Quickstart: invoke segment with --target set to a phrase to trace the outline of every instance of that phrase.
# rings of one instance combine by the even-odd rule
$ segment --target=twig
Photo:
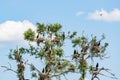
[[[8,61],[8,63],[11,69],[11,65]]]
[[[99,73],[101,75],[114,79],[118,79],[119,78],[109,76]]]
[[[100,80],[99,77],[95,76],[94,77],[93,76],[91,80],[94,80],[95,78],[99,80]]]
[[[110,69],[105,69],[105,71],[109,73],[113,76],[114,76],[116,75],[108,71]]]
[[[66,80],[68,80],[66,76],[65,75],[64,73],[63,76],[64,76]]]
[[[51,76],[54,77],[62,75],[64,75],[64,74],[72,71],[65,71],[58,74],[54,75]],[[76,73],[81,73],[79,72],[73,72]]]
[[[18,72],[14,70],[10,68],[9,68],[6,66],[2,66],[0,67],[7,69],[3,71],[5,72],[6,71],[11,71],[15,73],[16,73]]]
[[[41,73],[39,69],[38,69],[32,64],[27,63],[28,65],[33,66],[38,73]]]

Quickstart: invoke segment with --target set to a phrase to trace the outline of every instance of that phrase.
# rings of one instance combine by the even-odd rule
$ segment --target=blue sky
[[[15,48],[17,44],[18,45],[22,46],[23,37],[22,34],[26,29],[30,28],[35,29],[35,26],[36,22],[49,23],[61,23],[63,26],[63,30],[66,31],[77,31],[80,35],[84,29],[86,37],[91,35],[91,34],[96,35],[100,38],[103,33],[106,35],[106,41],[109,42],[109,46],[106,52],[107,52],[110,57],[110,58],[104,61],[101,61],[101,65],[105,66],[109,68],[110,68],[113,73],[116,73],[116,76],[120,77],[120,71],[119,67],[120,67],[119,59],[120,53],[119,55],[120,43],[119,44],[120,38],[119,36],[120,32],[120,4],[119,6],[120,0],[73,0],[58,0],[9,0],[2,0],[4,1],[0,1],[0,66],[3,65],[8,65],[8,61],[7,56],[8,53],[10,48]],[[6,72],[2,73],[3,69],[0,68],[0,75],[2,79],[0,80],[12,80],[16,80],[16,78],[14,74],[10,74],[13,72]],[[111,80],[113,80],[109,78],[103,77],[103,78]],[[5,77],[8,75],[10,77]],[[102,14],[102,16],[99,15]]]

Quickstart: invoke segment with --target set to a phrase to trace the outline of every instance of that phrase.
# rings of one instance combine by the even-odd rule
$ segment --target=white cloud
[[[84,14],[84,12],[82,11],[80,11],[76,13],[76,16],[80,16]]]
[[[113,9],[113,10],[109,12],[103,9],[99,10],[97,10],[94,12],[89,14],[88,18],[94,20],[98,20],[110,22],[120,21],[120,10],[118,9]]]
[[[22,42],[20,43],[24,42],[24,36],[23,35],[24,31],[25,31],[29,28],[33,29],[34,30],[35,30],[35,26],[30,22],[26,20],[22,21],[23,22],[19,21],[7,21],[3,23],[0,24],[0,42],[3,43],[8,42],[6,43],[10,42],[8,43],[15,42]]]

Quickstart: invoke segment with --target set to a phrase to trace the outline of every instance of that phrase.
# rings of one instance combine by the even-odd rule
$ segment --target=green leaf
[[[53,24],[46,25],[48,26],[49,29],[50,27],[50,31],[55,33],[59,31],[62,27],[62,25],[57,23]]]
[[[85,36],[81,36],[83,37],[80,37],[81,41],[81,46],[85,45],[88,41],[86,37]]]
[[[40,33],[44,32],[46,30],[46,26],[44,24],[38,23],[37,24],[37,32]]]
[[[29,41],[33,41],[35,37],[35,33],[36,32],[32,31],[32,29],[28,29],[28,30],[24,32],[24,39]]]
[[[63,68],[64,67],[68,66],[69,62],[68,61],[64,61],[62,64]]]
[[[73,39],[72,42],[72,43],[79,44],[81,42],[80,38],[75,38],[77,39]]]
[[[14,59],[11,53],[10,55],[9,53],[8,58],[12,60]]]
[[[20,48],[19,49],[19,53],[21,54],[25,53],[25,49],[22,47]]]
[[[63,55],[63,49],[61,48],[57,48],[56,51],[56,55],[58,55],[60,57],[64,56]]]
[[[36,78],[37,76],[38,75],[34,72],[32,72],[32,78]]]
[[[74,38],[74,37],[77,33],[78,32],[73,32],[70,36],[70,38]]]

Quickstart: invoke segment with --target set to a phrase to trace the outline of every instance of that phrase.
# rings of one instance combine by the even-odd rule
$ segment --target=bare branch
[[[64,76],[66,80],[68,80],[66,76],[65,75],[64,73],[63,76]]]
[[[11,65],[8,61],[8,63],[11,69]]]
[[[106,75],[99,73],[100,75],[108,77],[113,79],[117,79],[119,78],[113,77]]]
[[[51,76],[54,77],[62,75],[64,75],[64,74],[72,71],[65,71],[58,74],[54,75]],[[79,72],[73,72],[76,73],[81,73]]]
[[[116,75],[108,71],[110,69],[105,69],[105,71],[109,73],[113,76],[114,76]]]
[[[6,66],[2,66],[0,67],[7,69],[3,71],[5,72],[6,71],[11,71],[15,73],[16,73],[18,72],[14,70],[10,68],[9,68]]]
[[[41,73],[39,69],[38,69],[32,64],[27,63],[28,65],[33,66],[38,73]]]

